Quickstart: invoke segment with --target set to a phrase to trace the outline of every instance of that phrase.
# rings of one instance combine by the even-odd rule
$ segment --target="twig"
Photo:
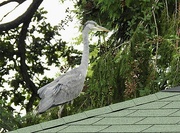
[[[168,5],[167,0],[165,0],[166,9],[167,19],[169,22],[169,16]]]
[[[16,2],[20,4],[21,4],[27,0],[7,0],[2,2],[1,1],[0,6],[3,6],[7,4],[12,2]]]
[[[131,41],[127,41],[123,43],[122,43],[114,48],[114,50],[118,49],[120,47],[125,44],[129,44],[130,42]]]
[[[0,21],[1,23],[3,20],[3,19],[16,9],[20,4],[18,4],[18,5],[13,8],[13,9],[3,16],[1,20]]]
[[[156,32],[157,38],[159,34],[158,32],[158,28],[156,19],[155,12],[154,13],[155,8],[153,6],[152,9],[152,13],[154,20]],[[158,53],[159,44],[157,40],[156,47],[155,63],[154,65],[156,68],[157,63]],[[157,4],[159,0],[154,1],[157,3],[155,4]]]

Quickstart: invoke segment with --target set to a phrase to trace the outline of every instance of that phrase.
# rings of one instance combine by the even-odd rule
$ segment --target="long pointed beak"
[[[94,27],[94,30],[100,31],[104,31],[108,32],[111,31],[103,27],[98,25],[99,26]]]

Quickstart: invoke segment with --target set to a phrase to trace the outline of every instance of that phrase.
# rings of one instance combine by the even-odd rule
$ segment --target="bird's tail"
[[[52,107],[53,105],[54,98],[50,96],[51,97],[48,97],[41,99],[37,108],[37,113],[41,113],[40,114],[44,112],[48,109]]]

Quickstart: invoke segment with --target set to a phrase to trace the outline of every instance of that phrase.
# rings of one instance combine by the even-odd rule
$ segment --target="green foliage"
[[[116,83],[116,74],[115,74],[117,70],[115,69],[117,69],[114,62],[113,58],[114,58],[112,50],[111,52],[107,52],[107,53],[102,55],[100,59],[96,60],[96,64],[94,64],[93,68],[92,66],[93,72],[91,79],[89,81],[89,87],[86,92],[87,93],[89,94],[90,98],[89,100],[91,108],[94,107],[101,107],[107,105],[108,105],[113,102],[112,96],[114,93],[114,88],[117,88]],[[100,69],[101,71],[98,70]],[[110,70],[112,71],[109,71]]]
[[[86,82],[87,88],[85,91],[85,99],[86,103],[83,103],[84,109],[89,107],[94,108],[100,107],[121,101],[154,93],[160,90],[174,86],[178,86],[180,82],[178,77],[180,77],[179,67],[179,36],[177,36],[177,29],[178,25],[176,16],[177,16],[176,10],[174,5],[178,3],[172,2],[166,2],[160,1],[142,0],[140,1],[128,0],[124,1],[112,0],[100,0],[90,1],[85,0],[77,2],[78,10],[77,9],[78,17],[84,22],[87,20],[94,20],[98,22],[109,29],[112,29],[114,32],[109,39],[108,45],[101,45],[95,61],[92,61],[90,65],[91,71],[90,70],[91,75]]]
[[[0,113],[1,111],[0,116],[0,127],[1,127],[0,131],[3,132],[9,131],[17,128],[17,126],[19,123],[18,119],[15,119],[11,110],[10,112],[8,108],[10,107],[5,106],[4,103],[6,101],[0,100]]]

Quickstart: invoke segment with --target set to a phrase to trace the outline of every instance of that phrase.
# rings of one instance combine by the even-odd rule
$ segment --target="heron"
[[[100,31],[104,31],[108,32],[109,30],[97,24],[96,22],[92,21],[87,21],[84,25],[82,33],[83,38],[83,42],[84,46],[83,47],[83,51],[80,65],[79,66],[56,78],[55,80],[39,89],[37,93],[38,93],[40,98],[41,98],[40,103],[39,101],[37,112],[41,114],[52,107],[61,105],[65,103],[69,102],[78,97],[83,88],[86,75],[87,74],[89,57],[89,45],[88,36],[89,32],[93,30]]]

